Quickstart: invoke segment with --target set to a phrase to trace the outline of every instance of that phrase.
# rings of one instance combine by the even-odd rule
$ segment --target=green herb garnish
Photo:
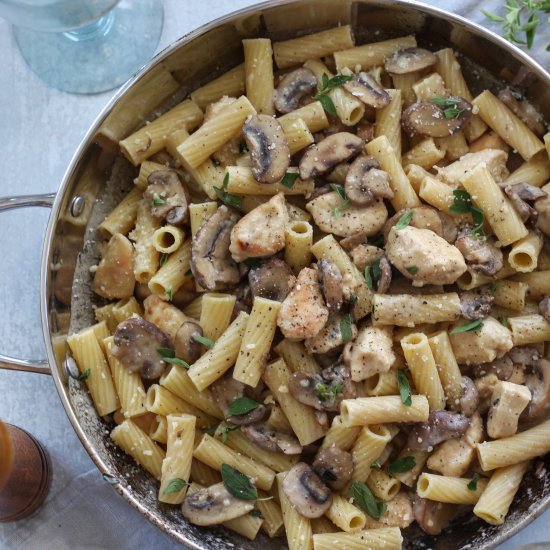
[[[472,480],[467,484],[467,488],[471,491],[477,491],[477,486],[479,479],[480,481],[480,476],[477,472],[475,473],[474,474]]]
[[[322,76],[321,86],[318,86],[318,92],[313,98],[320,101],[325,111],[334,116],[337,114],[335,106],[332,100],[328,95],[330,91],[341,86],[354,78],[352,76],[342,75],[336,75],[331,78],[325,73]]]
[[[281,184],[289,189],[292,188],[299,176],[299,172],[289,172],[287,171],[285,175],[281,181]]]
[[[161,254],[159,262],[160,266],[164,266],[167,262],[169,257],[169,255],[165,253],[164,253],[162,254]]]
[[[224,425],[219,425],[215,430],[213,435],[218,434],[220,435],[223,444],[225,444],[227,441],[230,432],[236,431],[240,429],[240,426],[231,424],[222,424]]]
[[[188,269],[184,274],[185,277],[191,276],[192,274],[192,270],[190,269]]]
[[[375,291],[378,285],[381,275],[380,261],[378,260],[372,264],[365,267],[364,273],[364,277],[368,287],[371,291]]]
[[[458,109],[456,106],[460,104],[463,100],[455,98],[439,97],[435,96],[430,99],[435,105],[442,109],[444,115],[446,119],[455,118],[459,118],[467,109]]]
[[[164,490],[162,495],[165,495],[179,492],[189,483],[181,478],[173,478],[168,484]]]
[[[350,314],[346,314],[341,317],[340,322],[340,329],[341,335],[343,342],[347,342],[351,340],[353,336],[352,329],[352,319]]]
[[[500,316],[498,320],[504,327],[509,328],[509,325],[508,318],[504,316]]]
[[[221,474],[224,485],[230,494],[239,499],[244,500],[258,500],[258,496],[256,488],[252,484],[248,477],[236,469],[229,465],[224,463],[221,467]]]
[[[159,197],[154,197],[152,201],[153,206],[162,206],[167,204],[167,202],[166,200]]]
[[[210,349],[214,346],[215,343],[214,340],[205,337],[198,334],[192,334],[192,339],[201,344],[202,344]]]
[[[379,461],[377,460],[376,460],[372,462],[370,466],[371,469],[381,469],[381,465]]]
[[[91,373],[91,369],[90,368],[86,368],[78,377],[79,382],[80,381],[84,381],[88,379],[89,378]]]
[[[180,359],[175,356],[175,350],[168,348],[157,348],[157,352],[162,358],[165,362],[171,364],[180,366],[189,369],[190,365],[186,362],[184,360]]]
[[[321,382],[315,386],[315,393],[318,398],[322,401],[331,401],[335,400],[339,393],[343,391],[344,387],[344,383],[339,383],[332,385]]]
[[[251,269],[255,269],[259,268],[262,264],[261,260],[257,258],[246,258],[243,263],[248,267]]]
[[[401,399],[402,403],[406,406],[412,406],[412,394],[410,384],[405,369],[401,370],[397,370],[397,380]]]
[[[496,283],[492,283],[494,284],[491,284],[490,288],[493,293],[496,292],[497,288],[498,288]]]
[[[255,409],[259,406],[259,403],[247,397],[243,396],[236,399],[229,405],[227,410],[230,416],[236,416],[245,414]]]
[[[419,269],[417,266],[413,265],[405,268],[411,275],[415,275],[418,271]]]
[[[451,334],[455,334],[465,332],[476,332],[480,330],[483,326],[483,321],[480,319],[478,319],[462,325],[456,327],[451,330]]]
[[[227,191],[229,180],[229,173],[226,173],[224,177],[223,184],[223,188],[213,186],[214,191],[220,200],[229,206],[239,209],[242,207],[242,197],[232,194]]]
[[[464,190],[454,190],[453,193],[454,199],[452,204],[449,209],[450,212],[456,214],[471,214],[473,225],[473,233],[475,237],[480,238],[484,237],[483,231],[484,219],[484,214],[482,210],[472,205],[472,203],[470,194]]]
[[[249,515],[257,518],[264,519],[264,517],[261,511],[257,509],[254,509],[249,512]]]
[[[394,227],[399,230],[404,228],[408,226],[410,223],[412,219],[413,215],[413,210],[409,210],[404,214],[403,214],[397,222]]]
[[[353,482],[348,491],[350,496],[354,499],[354,504],[364,511],[372,518],[378,521],[382,515],[387,511],[387,504],[383,501],[378,501],[374,496],[369,488],[365,483],[359,482]]]
[[[345,192],[343,187],[339,185],[335,184],[330,184],[331,189],[338,194],[341,201],[341,204],[333,209],[333,216],[337,219],[341,216],[341,211],[346,209],[349,207],[350,203]]]
[[[412,470],[416,465],[416,459],[412,456],[405,456],[397,459],[388,465],[388,473],[393,474],[398,473],[402,473]]]
[[[168,287],[166,291],[166,296],[168,301],[172,301],[173,297],[173,289],[172,287]]]
[[[369,290],[374,291],[374,285],[370,271],[371,271],[371,265],[366,265],[364,271],[364,277]]]

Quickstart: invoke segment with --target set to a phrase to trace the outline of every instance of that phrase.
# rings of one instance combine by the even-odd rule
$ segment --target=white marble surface
[[[0,157],[2,164],[0,195],[50,192],[57,189],[65,168],[86,130],[114,92],[89,96],[69,95],[47,87],[29,70],[20,56],[8,24],[0,19],[0,48],[2,63],[0,74]],[[24,211],[6,213],[0,217],[0,348],[4,353],[25,357],[39,357],[44,354],[39,317],[38,295],[41,242],[48,215],[47,210],[31,209]],[[37,519],[51,515],[55,496],[64,490],[79,475],[92,471],[87,477],[95,478],[94,466],[74,434],[58,399],[53,382],[48,376],[0,371],[0,418],[29,430],[45,444],[51,455],[54,467],[54,478],[50,496]],[[249,0],[164,0],[165,22],[159,50],[180,36],[216,17],[253,3]],[[100,498],[112,500],[111,509],[129,514],[140,537],[106,539],[103,544],[92,542],[85,547],[120,548],[172,548],[178,546],[152,526],[112,491],[102,489]],[[550,540],[550,512],[548,512],[500,548],[510,550],[528,542]],[[464,14],[481,23],[486,23],[478,11],[482,8],[496,9],[500,1],[430,0],[435,5]],[[12,549],[14,526],[0,526],[0,549]],[[544,54],[541,47],[537,57],[548,67],[550,54]],[[77,521],[87,524],[86,517],[71,517],[71,526]],[[59,528],[61,535],[68,525],[60,521]],[[19,548],[35,548],[22,542]],[[105,526],[106,530],[114,529],[115,523]],[[49,547],[47,539],[39,547]]]

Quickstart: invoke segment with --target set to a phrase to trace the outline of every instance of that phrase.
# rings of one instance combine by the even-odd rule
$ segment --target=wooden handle
[[[6,456],[12,467],[5,468],[5,480],[2,488],[0,484],[0,522],[8,522],[18,520],[28,516],[37,510],[47,496],[51,481],[51,467],[49,457],[46,451],[34,437],[24,430],[10,424],[0,425],[0,459]],[[4,447],[4,441],[11,441],[11,452],[7,451],[9,443]]]

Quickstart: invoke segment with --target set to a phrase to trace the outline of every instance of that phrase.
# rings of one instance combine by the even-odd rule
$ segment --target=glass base
[[[49,85],[62,91],[86,94],[102,92],[115,88],[127,80],[152,58],[159,41],[163,24],[163,8],[160,0],[121,0],[113,9],[96,22],[73,31],[52,33],[35,31],[27,28],[15,27],[14,32],[17,43],[26,62],[35,73]]]

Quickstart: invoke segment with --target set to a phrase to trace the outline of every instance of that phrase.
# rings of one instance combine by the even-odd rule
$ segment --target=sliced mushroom
[[[508,185],[504,187],[504,191],[511,201],[513,205],[523,222],[529,220],[536,224],[538,216],[537,211],[525,201],[535,201],[548,195],[545,192],[539,188],[527,183],[519,183],[512,185]]]
[[[354,398],[356,394],[356,389],[351,379],[349,370],[344,365],[337,365],[322,370],[321,375],[301,372],[296,372],[292,374],[288,386],[289,391],[295,399],[302,403],[321,411],[335,411],[339,410],[340,404],[343,399],[350,398]]]
[[[248,275],[248,279],[253,297],[260,297],[282,302],[289,294],[296,281],[291,268],[287,263],[278,258],[270,258],[262,263],[260,267],[251,269]]]
[[[550,237],[550,194],[547,192],[546,196],[536,201],[534,205],[538,216],[536,227],[546,235]]]
[[[142,378],[149,380],[159,379],[167,366],[158,352],[158,348],[171,348],[172,344],[169,337],[154,324],[139,317],[132,317],[119,324],[114,334],[112,353],[130,372],[139,372]]]
[[[502,251],[494,245],[494,239],[480,239],[475,236],[470,226],[465,226],[459,230],[458,237],[454,244],[474,271],[490,276],[494,275],[501,270],[504,264],[504,259]]]
[[[302,67],[291,72],[285,75],[280,82],[275,92],[274,99],[275,108],[282,113],[288,113],[297,109],[301,100],[304,96],[313,92],[317,87],[317,80],[313,72],[306,68]]]
[[[431,52],[421,48],[414,47],[397,51],[390,56],[385,61],[385,68],[388,73],[401,75],[420,71],[436,64],[438,58]]]
[[[349,132],[341,132],[328,136],[318,143],[310,146],[303,155],[299,165],[300,175],[300,179],[306,179],[318,176],[327,173],[335,166],[348,160],[360,152],[364,144],[361,138]]]
[[[353,161],[347,173],[345,181],[345,189],[346,195],[350,201],[359,206],[364,206],[372,203],[377,198],[393,198],[393,192],[390,186],[390,178],[388,173],[379,169],[380,166],[377,160],[370,156],[360,156]]]
[[[461,130],[471,117],[472,111],[472,105],[461,97],[450,97],[449,100],[456,100],[460,102],[452,107],[455,116],[446,117],[444,110],[433,103],[429,102],[418,102],[411,105],[402,113],[401,124],[404,131],[411,136],[422,136],[440,138],[449,136]]]
[[[267,407],[260,403],[257,407],[247,413],[239,415],[233,415],[228,417],[227,419],[230,423],[241,426],[246,426],[254,424],[261,422],[265,419],[269,412]]]
[[[413,511],[414,517],[423,531],[429,535],[439,535],[443,529],[445,529],[456,514],[458,509],[457,505],[444,503],[426,499],[419,497],[418,494],[414,494],[413,501]]]
[[[528,100],[520,94],[512,92],[509,88],[499,91],[498,98],[536,134],[541,137],[545,132],[544,118]]]
[[[546,321],[550,322],[550,295],[547,295],[540,301],[539,306],[539,313],[544,317]]]
[[[342,347],[346,342],[343,337],[341,324],[342,320],[342,315],[338,314],[332,316],[320,332],[314,338],[308,338],[304,340],[304,347],[308,353],[323,354],[334,352]],[[350,327],[351,331],[351,340],[354,340],[358,332],[355,323],[351,323]]]
[[[336,446],[333,446],[320,451],[312,465],[313,469],[326,484],[333,490],[338,491],[346,487],[352,477],[354,469],[354,464],[352,454],[343,450]]]
[[[357,124],[356,129],[356,135],[362,139],[366,143],[368,143],[374,139],[374,124],[368,120],[364,119]]]
[[[329,315],[328,309],[325,304],[318,280],[318,275],[316,270],[309,268],[304,268],[299,273],[293,289],[283,302],[279,311],[277,319],[277,324],[284,336],[291,340],[300,340],[316,336],[327,322]]]
[[[122,299],[131,297],[133,295],[135,283],[134,270],[134,251],[132,243],[122,234],[117,233],[112,236],[103,252],[102,258],[95,272],[92,287],[93,292],[106,299]]]
[[[329,509],[332,502],[332,493],[310,466],[302,462],[299,462],[289,470],[283,481],[282,486],[283,491],[290,502],[297,512],[304,517],[313,519],[320,517]]]
[[[192,523],[196,525],[203,526],[217,525],[227,521],[240,517],[250,512],[254,507],[254,503],[251,501],[242,500],[235,497],[227,490],[223,482],[222,482],[200,490],[185,498],[181,509],[183,516]]]
[[[253,424],[242,427],[242,431],[250,441],[263,449],[272,452],[282,452],[287,455],[296,455],[302,453],[302,447],[295,435],[276,430],[264,424]]]
[[[252,165],[252,172],[255,180],[261,183],[275,183],[281,180],[285,175],[290,163],[290,153],[287,139],[280,123],[272,116],[260,114],[251,116],[243,126],[243,134],[251,155]]]
[[[463,390],[462,396],[460,399],[460,410],[463,415],[469,418],[476,412],[479,404],[479,395],[476,387],[471,378],[462,375],[461,382],[461,386]]]
[[[409,224],[411,226],[420,229],[429,229],[441,237],[444,237],[442,222],[442,220],[437,210],[424,204],[423,206],[415,207],[408,209],[402,209],[386,221],[383,230],[385,242],[387,241],[389,233],[392,228],[399,220],[403,215],[412,210],[413,214]]]
[[[182,359],[191,365],[204,353],[204,345],[197,341],[194,337],[197,336],[203,336],[203,330],[199,323],[195,320],[188,318],[180,327],[177,331],[174,339],[175,353],[177,357]]]
[[[381,257],[379,264],[380,270],[380,277],[377,284],[377,289],[376,289],[378,293],[386,293],[389,289],[391,284],[392,278],[392,272],[390,263],[385,255]]]
[[[352,235],[348,237],[341,239],[339,243],[341,247],[345,250],[349,252],[358,246],[363,244],[367,244],[368,237],[364,232],[360,232]]]
[[[223,204],[203,223],[194,237],[192,246],[191,268],[198,285],[210,291],[237,284],[241,278],[238,267],[230,255],[229,250],[231,231],[239,218],[238,214]]]
[[[531,393],[531,400],[527,408],[522,415],[521,421],[532,421],[545,416],[550,408],[550,361],[541,357],[534,365],[533,373],[528,375],[526,378],[525,384]]]
[[[449,439],[461,437],[466,431],[469,425],[469,419],[464,415],[443,410],[439,410],[431,412],[427,421],[420,423],[416,423],[409,434],[408,443],[408,447],[412,450],[430,450],[438,444]]]
[[[353,79],[345,83],[343,87],[355,97],[364,103],[376,109],[382,108],[391,102],[391,97],[385,89],[376,81],[374,77],[366,72],[359,72],[353,76]]]
[[[336,265],[329,260],[322,259],[317,262],[318,272],[318,278],[325,301],[330,313],[332,314],[340,310],[343,302],[343,293],[342,274]]]
[[[210,387],[212,393],[217,405],[224,414],[224,416],[228,416],[227,409],[232,402],[236,399],[243,396],[246,388],[245,384],[234,379],[231,371],[230,371],[214,382]]]
[[[489,363],[483,363],[473,366],[472,371],[473,378],[479,378],[484,376],[494,374],[499,380],[507,380],[512,376],[514,369],[514,364],[508,353],[504,356]]]
[[[483,286],[478,288],[460,293],[461,311],[463,317],[470,320],[482,319],[486,317],[490,314],[492,304],[494,300],[494,295],[488,286]]]
[[[148,184],[147,188],[144,192],[143,197],[151,202],[151,212],[154,217],[165,219],[169,224],[176,225],[182,225],[188,221],[188,208],[190,200],[189,196],[176,171],[171,169],[163,169],[152,172],[147,178]]]

